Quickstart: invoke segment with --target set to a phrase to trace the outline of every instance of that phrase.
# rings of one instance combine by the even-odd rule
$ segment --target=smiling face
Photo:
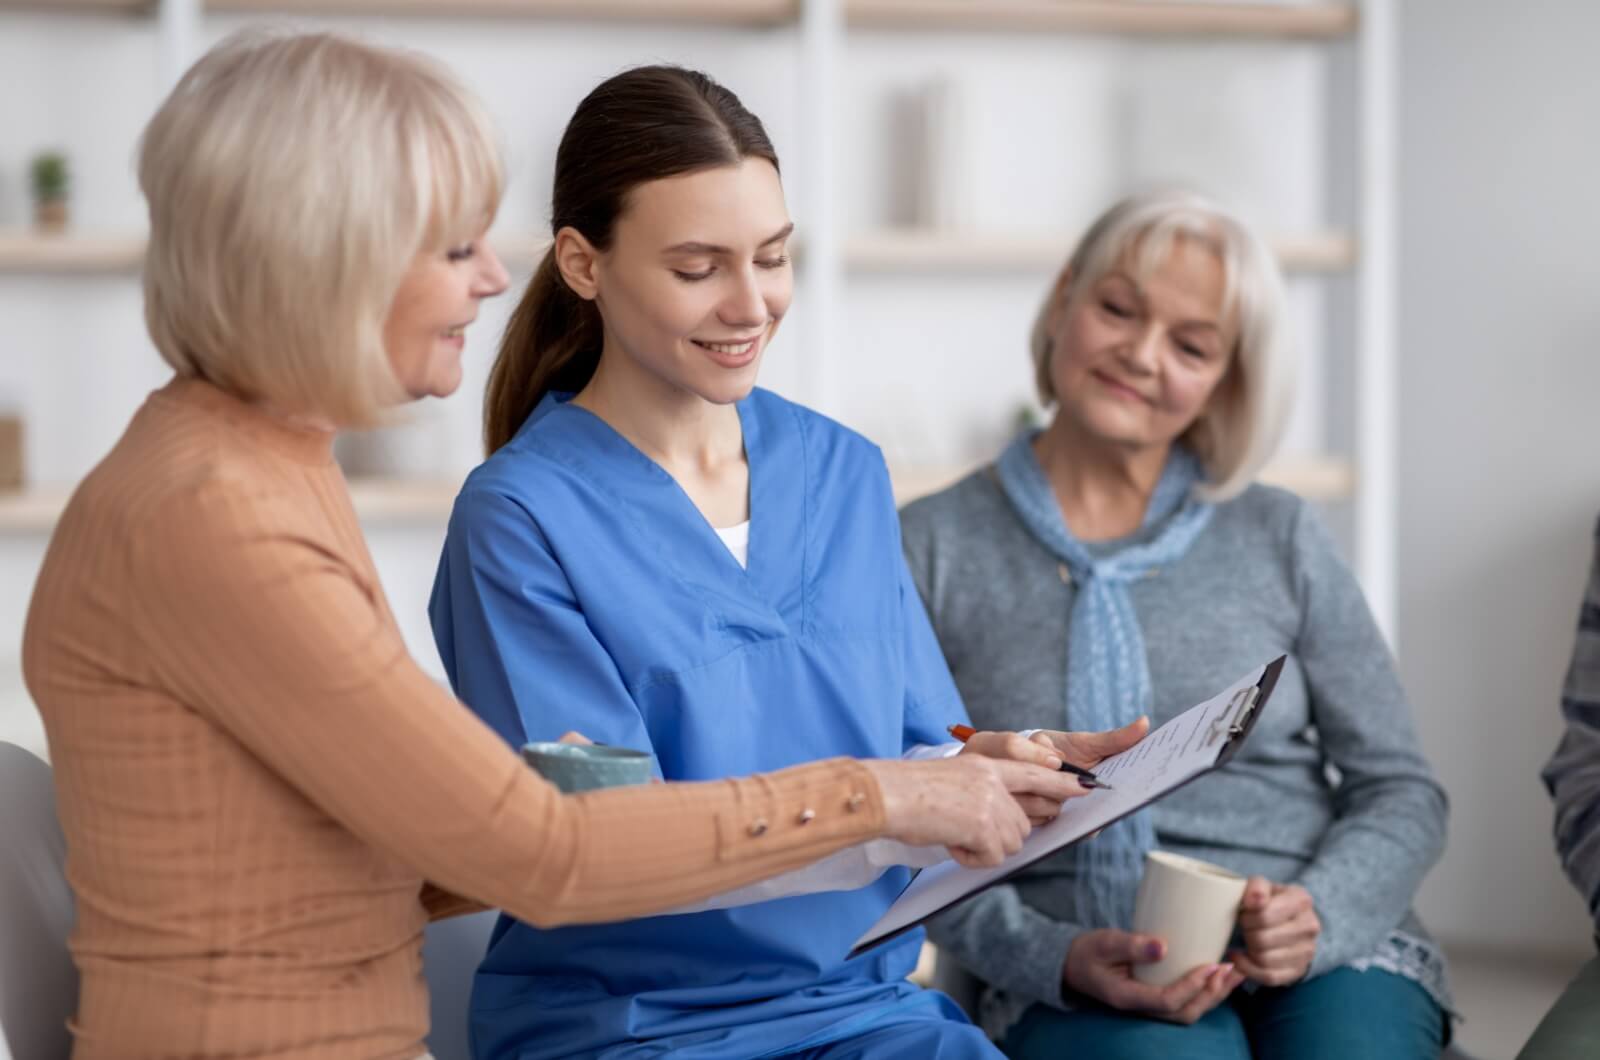
[[[786,243],[792,230],[777,170],[765,159],[751,158],[739,163],[648,182],[629,191],[626,209],[616,222],[610,248],[594,256],[577,288],[592,290],[605,326],[604,358],[631,377],[641,374],[675,391],[723,406],[746,397],[755,384],[761,358],[789,306],[794,288]]]
[[[1073,291],[1051,320],[1050,335],[1054,347],[1049,374],[1060,405],[1058,416],[1067,417],[1076,432],[1119,447],[1137,449],[1168,447],[1194,424],[1224,380],[1231,363],[1236,331],[1231,315],[1224,312],[1224,268],[1214,252],[1192,239],[1178,238],[1169,253],[1141,282],[1127,259],[1082,291]],[[1066,276],[1061,289],[1064,294],[1073,286]]]
[[[414,399],[430,396],[443,397],[453,392],[461,382],[465,327],[476,319],[480,300],[504,292],[508,282],[506,270],[482,236],[475,241],[441,251],[419,253],[404,276],[385,319],[383,337],[391,368],[406,394]]]

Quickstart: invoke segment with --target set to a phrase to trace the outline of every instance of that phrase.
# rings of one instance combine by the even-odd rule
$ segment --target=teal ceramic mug
[[[644,783],[651,779],[653,758],[650,753],[631,749],[604,745],[549,742],[533,742],[524,745],[520,751],[525,762],[563,792],[572,793],[610,787]]]

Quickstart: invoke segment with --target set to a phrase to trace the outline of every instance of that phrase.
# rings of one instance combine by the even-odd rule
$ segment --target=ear
[[[581,298],[591,301],[597,298],[599,253],[589,240],[574,228],[566,225],[556,233],[553,250],[555,263],[568,287]]]

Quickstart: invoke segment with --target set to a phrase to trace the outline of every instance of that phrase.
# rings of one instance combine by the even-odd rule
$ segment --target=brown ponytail
[[[572,227],[602,252],[610,248],[615,224],[625,207],[627,194],[639,184],[705,169],[736,164],[748,157],[763,158],[778,168],[777,155],[762,125],[731,92],[703,73],[674,66],[646,66],[623,72],[601,83],[580,103],[564,133],[556,157],[551,231]],[[511,318],[492,367],[484,399],[484,442],[489,455],[508,443],[549,390],[580,391],[595,373],[603,347],[603,328],[598,306],[572,292],[561,276],[552,248],[543,258]]]
[[[565,283],[556,264],[553,247],[547,251],[509,321],[499,353],[491,369],[484,400],[484,442],[488,455],[507,444],[549,390],[577,391],[587,384],[598,364],[602,345],[602,325],[596,305],[577,296]]]

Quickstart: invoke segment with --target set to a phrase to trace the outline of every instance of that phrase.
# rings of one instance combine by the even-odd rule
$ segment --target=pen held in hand
[[[1092,771],[1063,760],[1059,771],[1068,772],[1079,778],[1085,788],[1111,790],[1111,786],[1096,776]],[[970,726],[956,724],[948,727],[949,734],[955,739],[964,743],[978,731]]]

